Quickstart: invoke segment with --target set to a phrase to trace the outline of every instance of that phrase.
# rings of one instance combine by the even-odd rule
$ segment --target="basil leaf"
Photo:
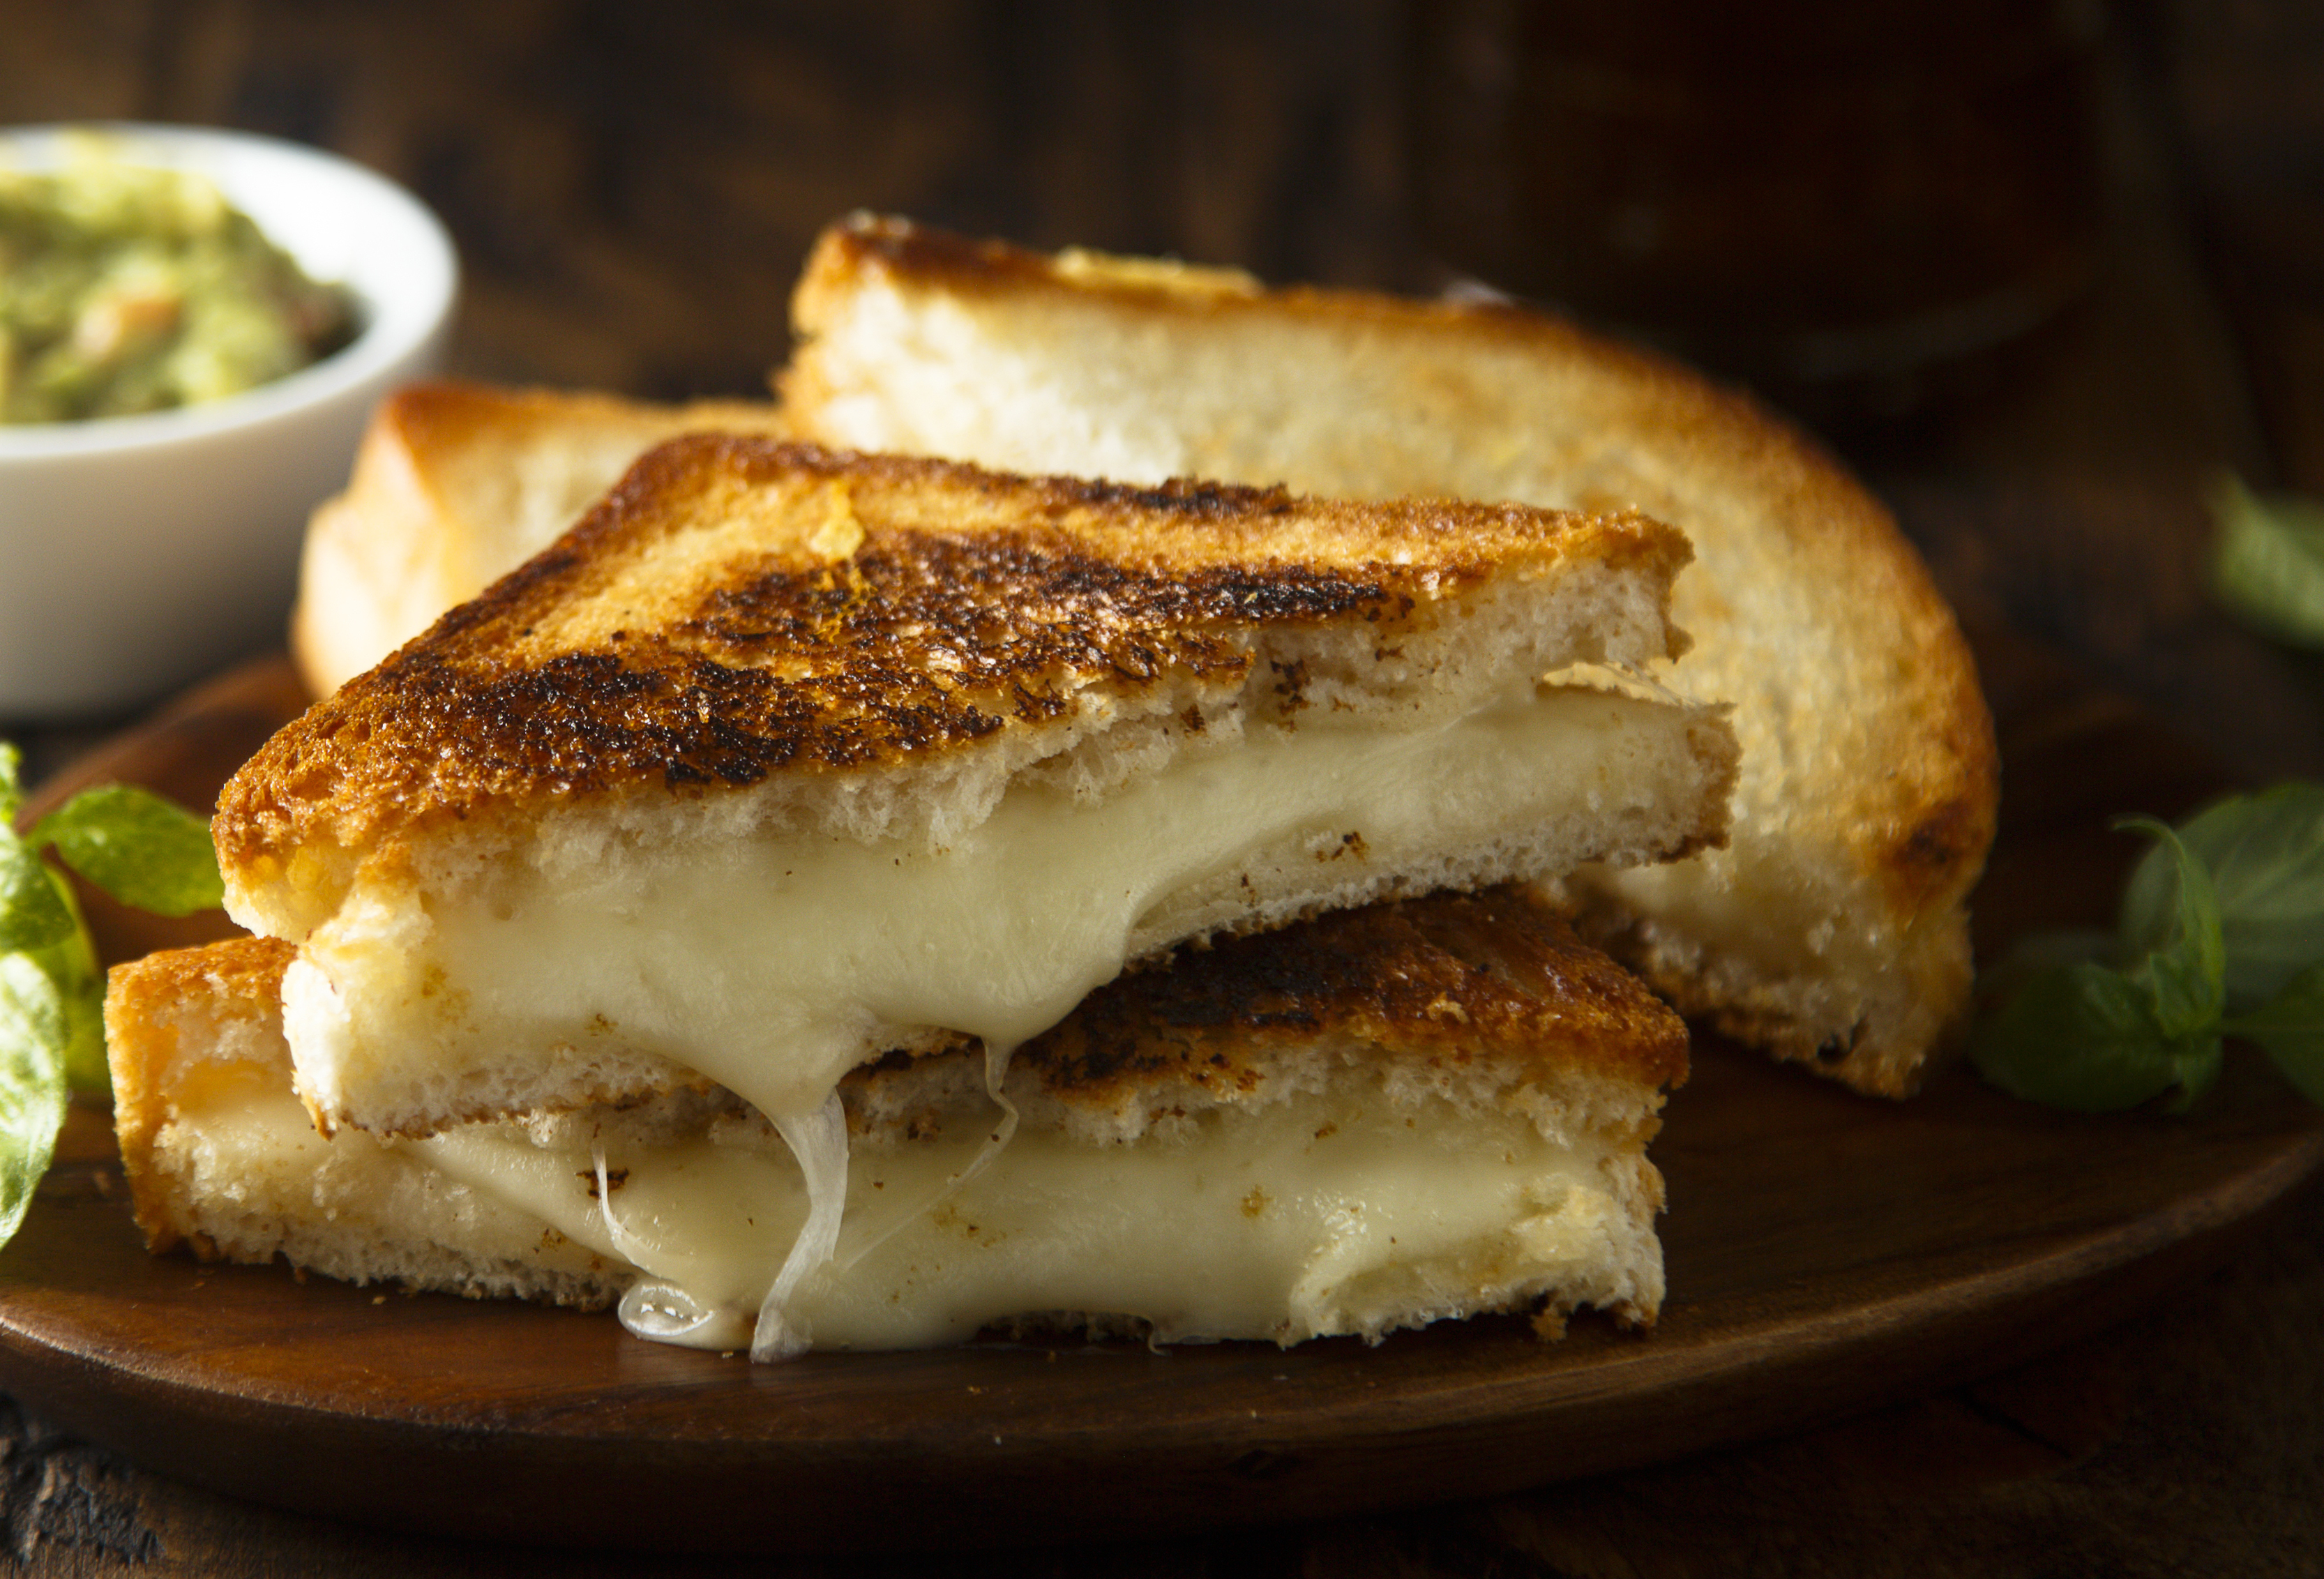
[[[1980,1068],[2007,1090],[2054,1104],[2094,1110],[2131,1104],[2174,1090],[2171,1110],[2182,1112],[2215,1083],[2223,1065],[2223,1034],[2258,1041],[2303,1091],[2324,1105],[2324,787],[2289,785],[2218,802],[2175,831],[2149,817],[2117,822],[2155,840],[2125,891],[2113,956],[2129,962],[2122,971],[2107,970],[2097,941],[2087,935],[2058,935],[2023,945],[2001,974],[2044,954],[2063,965],[2043,974],[1983,1026],[1971,1048]]]
[[[48,1168],[64,1117],[67,1099],[60,1053],[67,1034],[62,1003],[54,983],[36,963],[22,954],[0,955],[0,1243],[14,1235],[29,1206],[34,1188]]]
[[[2305,646],[2324,647],[2324,503],[2280,496],[2262,501],[2230,476],[2214,491],[2210,505],[2219,529],[2214,547],[2211,569],[2214,591],[2223,604],[2248,623],[2281,640]]]
[[[2257,1043],[2297,1088],[2311,1101],[2324,1106],[2324,964],[2298,974],[2269,1003],[2254,1012],[2227,1023],[2226,1031]]]
[[[1984,1076],[2015,1096],[2081,1112],[2113,1112],[2137,1106],[2181,1084],[2181,1050],[2155,1020],[2153,995],[2144,985],[2102,965],[2083,962],[2040,973],[2006,1001],[1998,1011],[1978,1023],[1969,1055]]]
[[[59,897],[50,869],[41,861],[34,847],[0,826],[0,953],[49,947],[69,937],[75,928],[74,916]]]
[[[2226,1001],[2229,1012],[2243,1012],[2273,1000],[2293,976],[2324,957],[2324,786],[2294,783],[2220,801],[2190,818],[2180,830],[2184,844],[2213,873],[2227,955]],[[2158,847],[2138,867],[2125,895],[2124,927],[2148,926],[2153,910],[2168,900],[2167,854]]]
[[[2135,912],[2126,907],[2122,942],[2135,960],[2128,976],[2149,993],[2156,1027],[2172,1042],[2215,1032],[2224,1002],[2225,946],[2218,903],[2210,873],[2170,826],[2148,817],[2119,819],[2116,827],[2145,833],[2158,842],[2154,854],[2166,862],[2166,876],[2157,886],[2169,897]]]
[[[21,804],[21,753],[13,743],[0,740],[0,825],[12,825]]]
[[[2164,1108],[2172,1113],[2183,1113],[2215,1085],[2224,1065],[2224,1044],[2217,1021],[2175,1044],[2170,1053],[2178,1090]]]
[[[190,812],[151,792],[131,786],[111,785],[85,791],[33,826],[32,843],[52,843],[68,865],[118,900],[165,916],[180,917],[222,904],[223,887],[208,826]]]
[[[69,1085],[72,1091],[102,1097],[110,1094],[109,1070],[103,1026],[104,975],[69,882],[51,867],[47,873],[74,922],[67,937],[47,947],[28,951],[28,956],[43,970],[58,991],[64,1017],[64,1039],[60,1057]]]

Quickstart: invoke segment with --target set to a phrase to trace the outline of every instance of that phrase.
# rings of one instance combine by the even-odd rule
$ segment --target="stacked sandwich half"
[[[1872,1090],[1907,1089],[1965,984],[1964,894],[1990,834],[1991,743],[1951,620],[1877,507],[1777,427],[1680,374],[1534,319],[1352,297],[1265,293],[1240,276],[1030,255],[864,220],[835,230],[809,273],[787,407],[668,412],[469,391],[415,391],[384,410],[351,490],[312,535],[299,644],[324,700],[227,787],[216,826],[234,912],[259,938],[124,968],[107,1005],[124,1154],[151,1240],[365,1279],[608,1304],[639,1334],[757,1354],[950,1341],[997,1325],[1289,1342],[1508,1308],[1652,1319],[1663,1292],[1647,1138],[1686,1057],[1678,1018],[1566,928],[1578,919],[1685,1007]],[[651,449],[573,530],[366,673],[373,644],[536,543],[555,512],[508,503],[610,476],[654,436],[697,421],[721,428]],[[736,435],[739,428],[1121,481],[1028,476]]]

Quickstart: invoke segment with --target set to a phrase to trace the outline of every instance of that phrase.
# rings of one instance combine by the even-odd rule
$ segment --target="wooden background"
[[[1268,276],[1429,289],[1441,276],[1412,217],[1406,104],[1411,16],[1388,0],[1200,0],[1142,6],[887,0],[883,4],[623,4],[617,0],[0,0],[0,122],[116,116],[233,125],[330,146],[407,182],[452,225],[467,272],[455,367],[476,377],[604,386],[649,395],[755,392],[785,351],[787,286],[815,229],[851,207],[881,208],[1046,245],[1074,242],[1244,264]],[[2126,717],[2156,713],[2183,739],[2190,782],[2324,773],[2324,668],[2236,631],[2203,594],[2204,487],[2218,470],[2324,494],[2324,6],[2282,0],[2128,0],[2107,9],[2093,66],[2106,221],[2088,294],[1973,399],[1901,422],[1833,427],[1837,446],[1895,506],[1962,613],[2014,730],[2105,743]],[[1575,1575],[2312,1574],[2324,1568],[2324,1199],[2311,1194],[2218,1276],[2126,1328],[1991,1381],[1782,1444],[1493,1504],[1195,1542],[959,1561],[964,1573]],[[0,1513],[9,1560],[35,1573],[678,1573],[701,1565],[457,1549],[250,1510],[159,1481],[0,1408]],[[93,719],[32,739],[44,767],[118,721]],[[773,1565],[798,1574],[918,1572],[917,1562]]]

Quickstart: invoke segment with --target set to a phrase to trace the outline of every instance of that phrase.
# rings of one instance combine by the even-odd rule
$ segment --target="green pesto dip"
[[[355,326],[346,291],[312,282],[208,180],[198,175],[120,163],[93,137],[75,146],[62,168],[41,173],[0,170],[0,423],[39,423],[124,415],[216,400],[279,379],[347,343]]]

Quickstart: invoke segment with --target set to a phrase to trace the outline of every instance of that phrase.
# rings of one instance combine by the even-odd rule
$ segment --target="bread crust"
[[[1421,501],[1373,507],[1298,500],[1279,490],[1176,483],[1139,489],[1068,478],[1019,478],[936,460],[857,456],[752,437],[687,435],[648,453],[608,497],[558,543],[276,735],[225,788],[212,829],[228,868],[263,873],[310,842],[361,849],[412,828],[530,813],[583,797],[696,793],[798,774],[931,764],[1005,731],[1060,718],[1090,692],[1133,696],[1173,682],[1240,680],[1251,666],[1250,629],[1360,625],[1383,657],[1476,588],[1589,567],[1644,572],[1665,589],[1691,553],[1682,535],[1650,520]],[[1304,702],[1296,673],[1277,684],[1286,711]]]

